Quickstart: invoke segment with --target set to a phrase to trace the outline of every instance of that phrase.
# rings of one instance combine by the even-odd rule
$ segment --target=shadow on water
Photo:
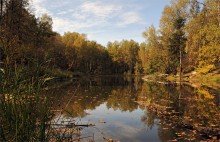
[[[103,140],[103,133],[120,141],[182,141],[205,140],[210,139],[215,140],[219,140],[220,130],[220,90],[216,90],[206,87],[195,88],[185,85],[180,86],[176,84],[160,84],[153,82],[144,82],[141,78],[127,77],[101,77],[97,78],[84,80],[71,81],[60,87],[56,87],[48,91],[47,94],[52,97],[53,106],[54,110],[64,109],[65,110],[61,117],[65,120],[67,120],[71,118],[78,119],[83,122],[88,121],[95,124],[99,131],[98,135],[94,129],[90,130],[88,129],[86,133],[90,135],[96,135],[96,140],[98,141]],[[60,86],[63,83],[59,83]]]

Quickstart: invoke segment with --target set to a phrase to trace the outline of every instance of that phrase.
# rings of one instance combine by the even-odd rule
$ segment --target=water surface
[[[179,140],[184,141],[195,140],[218,139],[218,136],[212,135],[208,136],[200,133],[201,130],[195,130],[191,125],[197,129],[210,127],[215,129],[215,134],[219,132],[220,122],[217,118],[220,118],[220,97],[219,90],[205,87],[195,88],[186,85],[180,86],[176,84],[161,84],[154,82],[146,82],[137,77],[104,77],[85,80],[80,80],[69,82],[64,85],[48,92],[53,98],[54,109],[59,110],[65,110],[61,116],[58,112],[54,120],[65,121],[73,121],[79,124],[94,124],[95,126],[83,128],[82,134],[84,137],[91,136],[96,141],[106,141],[102,138],[109,138],[123,142],[146,141],[154,142],[155,141],[160,141]],[[160,109],[163,110],[164,106],[169,111],[165,114],[161,113]]]

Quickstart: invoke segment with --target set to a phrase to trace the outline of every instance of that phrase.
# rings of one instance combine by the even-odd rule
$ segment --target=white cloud
[[[74,10],[76,11],[72,11],[71,14],[75,19],[80,20],[84,20],[89,19],[93,16],[91,16],[87,13],[82,13],[82,11],[78,10]]]
[[[95,26],[106,25],[105,21],[98,21],[90,20],[82,22],[80,21],[68,20],[57,17],[54,17],[53,20],[53,28],[55,31],[59,31],[59,32],[63,33],[67,31],[77,31],[81,29],[93,27]]]
[[[117,23],[118,26],[122,26],[122,27],[132,24],[142,24],[143,22],[143,21],[139,15],[138,13],[134,12],[127,12],[125,13],[120,16],[121,20],[121,21]]]
[[[65,31],[78,31],[82,29],[89,28],[96,26],[97,26],[101,27],[110,25],[109,21],[108,23],[108,18],[118,14],[121,7],[114,4],[107,4],[99,2],[85,2],[77,5],[77,4],[72,6],[71,4],[74,4],[69,1],[69,5],[65,5],[66,9],[63,8],[63,5],[59,7],[58,3],[55,1],[49,5],[48,6],[49,2],[46,0],[33,0],[33,8],[34,6],[36,16],[38,17],[45,13],[48,13],[53,19],[53,29],[58,32],[62,33]]]
[[[32,0],[31,6],[33,9],[36,16],[39,17],[43,14],[45,13],[50,14],[50,12],[42,5],[45,0]]]
[[[72,9],[62,10],[58,10],[58,12],[50,11],[47,9],[49,8],[44,6],[48,3],[47,2],[46,0],[32,0],[32,4],[30,5],[34,8],[34,12],[37,17],[40,17],[42,14],[47,13],[53,18],[53,30],[63,33],[66,31],[76,31],[85,28],[87,28],[100,25],[102,24],[106,24],[107,23],[103,20],[95,19],[87,16],[85,12],[84,15],[82,12],[78,13],[77,12],[77,11]],[[68,17],[63,18],[66,14]],[[75,13],[73,14],[71,16],[71,13]],[[52,5],[53,7],[56,5]],[[72,16],[74,17],[71,17]]]
[[[120,11],[122,7],[115,4],[106,4],[99,2],[84,2],[80,7],[80,8],[82,11],[82,13],[92,13],[94,16],[102,18],[107,18],[112,16],[116,14]]]
[[[59,15],[63,15],[68,14],[68,11],[60,11],[55,14]]]

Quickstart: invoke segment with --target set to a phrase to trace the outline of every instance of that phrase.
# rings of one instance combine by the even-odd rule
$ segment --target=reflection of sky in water
[[[81,121],[87,122],[87,121],[95,123],[97,129],[91,128],[85,128],[84,131],[85,134],[91,135],[94,133],[96,142],[97,141],[102,141],[104,136],[105,137],[119,140],[123,142],[126,141],[126,142],[133,141],[131,142],[138,141],[160,141],[158,136],[157,133],[158,127],[156,126],[151,129],[151,130],[141,122],[141,117],[144,113],[144,111],[140,109],[137,109],[131,112],[122,112],[119,110],[108,109],[105,103],[98,107],[94,110],[89,110],[85,111],[89,113],[90,114],[81,119],[83,120]],[[101,134],[103,131],[104,135]],[[102,122],[107,122],[105,123]]]
[[[191,118],[189,119],[183,119],[192,122],[196,124],[200,123],[204,120],[193,119],[196,118],[204,118],[208,122],[204,125],[209,125],[208,121],[219,127],[220,122],[217,116],[219,113],[219,101],[220,95],[215,90],[211,90],[207,88],[196,88],[196,89],[189,86],[183,86],[181,94],[183,99],[179,100],[179,95],[180,93],[176,84],[171,84],[167,85],[145,82],[141,84],[137,82],[129,83],[125,81],[117,78],[109,82],[105,81],[96,85],[83,86],[74,95],[75,87],[71,86],[61,89],[55,90],[52,94],[56,100],[60,100],[56,104],[61,103],[60,108],[65,108],[69,113],[64,112],[60,119],[59,124],[64,119],[68,121],[75,121],[79,124],[95,124],[95,127],[91,127],[83,129],[83,137],[90,136],[94,134],[96,142],[103,141],[103,137],[110,138],[124,142],[134,142],[145,141],[152,142],[173,140],[177,137],[176,133],[187,133],[192,134],[192,132],[187,130],[171,126],[176,124],[169,124],[169,121],[172,116],[164,120],[158,124],[159,118],[155,114],[155,113],[148,109],[148,111],[142,106],[138,106],[137,101],[155,103],[162,106],[172,106],[172,112],[178,112],[181,118]],[[192,135],[187,135],[180,140],[185,140],[185,138],[192,138]],[[194,134],[198,140],[202,140],[200,135]],[[113,86],[108,86],[112,81]],[[67,108],[66,106],[68,101],[69,103]],[[71,119],[70,116],[76,117]],[[56,115],[57,118],[60,115]],[[77,118],[76,116],[82,116]]]

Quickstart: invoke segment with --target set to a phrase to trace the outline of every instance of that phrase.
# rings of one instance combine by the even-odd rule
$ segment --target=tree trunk
[[[182,48],[180,48],[180,84],[182,81]]]

